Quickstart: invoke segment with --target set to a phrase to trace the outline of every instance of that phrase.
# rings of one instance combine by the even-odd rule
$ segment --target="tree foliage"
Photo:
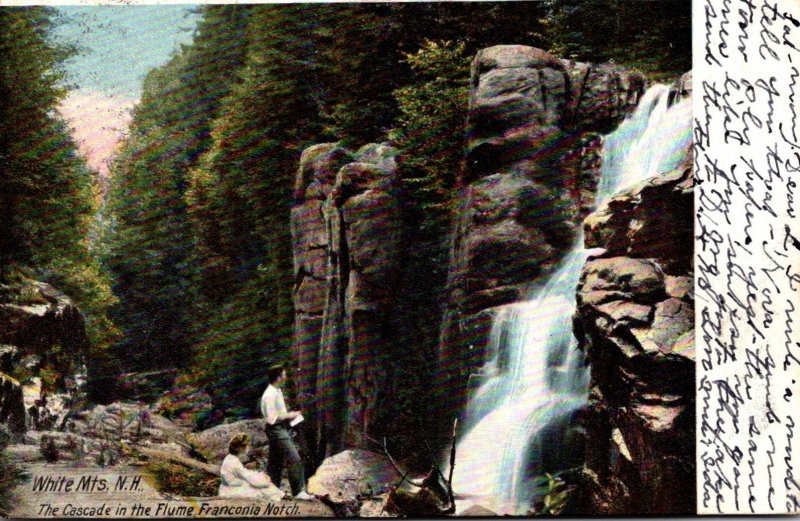
[[[397,309],[393,315],[392,328],[396,346],[393,358],[397,361],[393,380],[398,384],[392,391],[395,406],[386,411],[386,423],[391,426],[392,442],[401,454],[413,453],[420,440],[410,433],[426,432],[420,421],[429,405],[425,392],[421,392],[432,378],[443,308],[448,265],[449,234],[452,224],[455,179],[461,163],[468,101],[469,59],[465,54],[466,44],[424,39],[416,52],[404,54],[404,58],[414,73],[412,82],[393,91],[399,114],[396,120],[395,143],[402,152],[399,163],[404,197],[404,236],[405,251]]]
[[[150,72],[144,80],[142,99],[135,109],[129,133],[112,167],[112,184],[106,216],[110,229],[106,260],[115,275],[114,289],[121,303],[113,312],[126,336],[115,348],[123,371],[184,366],[190,360],[196,336],[195,319],[204,310],[198,304],[199,254],[196,247],[196,234],[191,225],[185,193],[190,183],[189,174],[212,143],[211,126],[214,113],[230,88],[227,66],[234,67],[244,59],[244,10],[235,6],[211,6],[206,8],[193,45],[179,50],[167,64]]]
[[[73,298],[86,314],[91,346],[89,370],[94,383],[108,368],[99,363],[105,350],[119,335],[107,312],[116,300],[110,291],[108,278],[98,262],[89,240],[96,232],[97,194],[93,174],[79,155],[68,125],[57,112],[58,104],[66,93],[63,63],[75,49],[54,43],[49,36],[57,20],[54,10],[42,7],[0,8],[0,151],[0,216],[4,230],[0,236],[0,278],[8,278],[22,269],[39,279],[50,282]]]
[[[392,329],[398,365],[393,392],[409,391],[385,414],[407,424],[424,418],[425,374],[437,345],[444,294],[455,179],[462,159],[470,58],[479,48],[500,44],[521,44],[551,48],[562,56],[595,61],[626,61],[625,48],[661,53],[653,65],[670,71],[687,65],[680,59],[688,50],[688,9],[673,2],[656,2],[663,17],[649,26],[640,7],[616,1],[581,2],[551,0],[539,2],[332,4],[287,4],[205,7],[193,43],[179,50],[170,62],[148,74],[127,140],[113,169],[114,182],[108,216],[112,230],[108,260],[115,274],[115,289],[121,300],[114,313],[127,335],[116,350],[122,364],[132,371],[171,366],[182,368],[179,397],[210,398],[214,407],[176,403],[174,409],[201,410],[205,420],[250,412],[264,383],[263,368],[269,361],[287,359],[292,327],[292,249],[289,227],[292,183],[302,149],[314,143],[336,140],[353,149],[371,141],[389,141],[399,148],[404,207],[405,263]],[[627,56],[636,65],[643,54]]]
[[[561,56],[582,61],[601,62],[610,60],[636,68],[656,79],[678,75],[691,69],[691,14],[690,3],[680,0],[639,1],[613,0],[546,0],[547,14],[542,20],[544,33],[551,51]]]
[[[237,81],[220,105],[212,125],[213,142],[191,174],[188,200],[195,204],[193,217],[203,220],[203,211],[212,216],[211,226],[197,222],[205,235],[200,237],[200,243],[214,246],[204,250],[202,282],[209,300],[208,314],[220,314],[214,329],[202,332],[196,355],[210,374],[223,376],[208,379],[210,391],[220,409],[231,410],[255,403],[264,379],[263,368],[268,358],[285,356],[291,337],[292,312],[291,287],[291,248],[289,229],[289,213],[294,172],[300,152],[321,132],[312,88],[313,50],[307,45],[312,27],[305,12],[309,7],[305,5],[263,5],[250,7],[247,17],[247,55],[237,74]]]
[[[264,382],[263,368],[269,361],[287,358],[293,317],[289,213],[293,178],[301,151],[313,143],[336,140],[354,149],[370,141],[390,141],[399,148],[403,202],[405,258],[396,311],[392,323],[396,367],[391,394],[399,399],[385,412],[388,422],[412,427],[426,417],[425,388],[438,337],[444,297],[455,180],[462,158],[470,57],[480,48],[500,44],[536,45],[568,58],[596,62],[610,60],[633,66],[657,78],[690,69],[691,17],[688,3],[675,0],[636,2],[617,0],[546,0],[539,2],[307,4],[203,6],[193,42],[177,50],[168,63],[148,73],[130,129],[112,169],[112,185],[107,206],[101,209],[97,188],[57,108],[67,90],[63,63],[76,49],[55,43],[50,35],[58,17],[51,8],[0,8],[0,274],[6,280],[21,271],[52,283],[75,299],[87,315],[91,340],[90,365],[95,389],[104,388],[121,372],[179,368],[177,401],[205,401],[199,404],[173,404],[175,410],[193,410],[206,421],[249,413]],[[97,236],[114,284],[97,259]]]

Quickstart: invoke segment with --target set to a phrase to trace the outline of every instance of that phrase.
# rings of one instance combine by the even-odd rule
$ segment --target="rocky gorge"
[[[616,195],[599,209],[596,205],[603,138],[636,109],[649,83],[644,75],[613,64],[596,65],[560,59],[538,48],[505,44],[480,50],[472,62],[463,169],[458,173],[439,344],[432,360],[436,376],[425,391],[438,414],[439,430],[447,430],[464,409],[484,373],[492,324],[503,306],[520,301],[546,281],[581,235],[587,248],[603,249],[584,264],[575,294],[574,336],[591,372],[587,403],[575,416],[573,427],[581,452],[573,511],[583,514],[684,514],[694,512],[694,310],[692,249],[693,178],[691,160]],[[402,280],[404,256],[403,207],[399,169],[404,157],[391,141],[350,149],[340,143],[319,143],[302,152],[293,189],[291,222],[294,323],[291,350],[293,397],[308,420],[303,424],[311,492],[333,501],[340,514],[383,515],[389,487],[400,478],[384,454],[376,454],[375,440],[386,434],[381,412],[392,403],[393,346],[398,342],[390,325]],[[212,469],[224,456],[231,434],[249,432],[263,459],[266,440],[259,418],[221,424],[201,431],[160,414],[157,403],[88,404],[81,390],[87,344],[84,317],[73,302],[50,285],[28,279],[15,288],[3,287],[0,313],[0,418],[15,439],[9,450],[19,461],[42,462],[41,447],[49,445],[86,465],[113,465],[147,459],[147,451],[200,461]],[[691,94],[690,73],[674,83],[671,103]]]
[[[633,112],[649,81],[641,74],[613,65],[593,65],[558,59],[542,50],[523,46],[499,46],[481,50],[473,61],[463,170],[459,174],[436,381],[438,405],[447,425],[461,411],[482,377],[493,320],[504,305],[521,300],[549,276],[585,227],[585,247],[606,250],[588,259],[575,294],[578,304],[573,329],[592,372],[587,406],[576,416],[585,451],[580,505],[573,508],[586,513],[687,513],[693,510],[694,455],[691,450],[694,429],[692,332],[693,322],[691,251],[692,182],[690,158],[677,171],[663,172],[636,189],[619,194],[601,208],[595,206],[603,137]],[[396,190],[396,153],[387,145],[370,145],[355,154],[331,143],[306,149],[297,176],[293,214],[295,273],[295,325],[294,358],[301,383],[298,392],[318,406],[316,440],[335,440],[330,447],[365,447],[376,428],[376,406],[392,398],[380,394],[393,360],[388,355],[393,333],[384,326],[392,309],[403,240],[398,227],[401,217]],[[691,94],[691,74],[676,81],[669,96],[671,104]]]
[[[581,222],[593,207],[600,164],[601,135],[609,131],[634,109],[644,90],[645,80],[640,74],[609,65],[593,65],[559,60],[542,50],[523,46],[498,46],[480,51],[473,61],[464,170],[460,176],[448,279],[448,298],[442,328],[439,362],[453,410],[461,410],[467,398],[469,375],[480,373],[492,321],[498,306],[520,300],[552,270],[574,242]]]

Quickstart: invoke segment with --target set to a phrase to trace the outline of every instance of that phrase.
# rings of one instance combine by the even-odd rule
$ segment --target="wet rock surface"
[[[586,513],[611,515],[632,514],[689,514],[695,511],[694,396],[694,307],[692,257],[693,232],[692,228],[693,202],[691,166],[658,176],[613,198],[585,221],[587,247],[606,248],[601,257],[590,259],[584,267],[578,289],[575,331],[591,365],[590,405],[587,412],[587,461],[584,473],[586,488],[583,508]]]
[[[593,65],[558,59],[541,49],[514,45],[492,47],[479,51],[472,63],[471,84],[464,169],[460,174],[448,280],[448,296],[439,355],[440,381],[447,392],[442,401],[454,414],[466,401],[469,375],[476,372],[484,360],[488,322],[481,319],[487,309],[520,300],[551,271],[576,240],[581,220],[593,209],[600,165],[601,134],[608,131],[634,109],[645,87],[642,75],[611,65]]]

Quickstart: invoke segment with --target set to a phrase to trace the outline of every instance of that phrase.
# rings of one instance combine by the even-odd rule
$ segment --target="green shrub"
[[[49,463],[53,463],[57,462],[60,458],[60,452],[57,446],[54,438],[49,436],[42,436],[40,443],[40,451],[44,459]]]
[[[210,377],[203,371],[198,371],[181,375],[176,378],[171,389],[166,392],[159,402],[158,412],[167,418],[188,421],[200,428],[209,427],[216,420],[222,420],[214,415],[215,411],[211,396],[202,389],[206,386],[205,381]]]
[[[42,296],[30,270],[20,266],[14,264],[0,268],[0,300],[19,305],[26,305],[47,304],[47,300]]]
[[[123,450],[121,445],[119,442],[115,442],[107,438],[101,446],[101,449],[96,458],[96,464],[102,468],[109,467],[116,465],[121,458]]]
[[[29,476],[24,473],[19,467],[9,460],[4,447],[0,452],[0,517],[5,518],[9,516],[9,512],[13,505],[12,491],[18,485],[26,481]]]
[[[203,497],[216,496],[219,490],[220,478],[201,471],[192,470],[180,465],[170,463],[162,460],[152,459],[145,468],[154,476],[159,491],[185,497]]]
[[[556,516],[562,514],[568,503],[572,492],[574,491],[574,487],[567,485],[561,477],[547,473],[546,472],[544,476],[539,476],[535,481],[537,486],[534,490],[537,498],[533,511],[529,514],[539,516]]]

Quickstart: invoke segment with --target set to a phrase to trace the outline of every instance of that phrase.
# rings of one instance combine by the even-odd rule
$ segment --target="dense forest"
[[[51,32],[59,20],[53,9],[37,8],[0,8],[0,156],[0,211],[2,215],[2,232],[0,236],[0,281],[12,283],[33,278],[49,282],[71,296],[85,312],[90,340],[90,353],[75,353],[76,357],[88,355],[91,384],[98,390],[111,382],[115,365],[109,359],[110,349],[122,336],[109,317],[110,311],[117,301],[111,290],[111,277],[101,264],[96,241],[100,233],[96,218],[101,203],[94,176],[80,155],[67,124],[57,111],[58,102],[67,94],[68,80],[65,76],[63,62],[78,49],[53,42]]]
[[[612,60],[655,77],[677,76],[691,68],[690,4],[682,0],[652,2],[548,0],[542,2],[234,5],[204,6],[192,43],[177,50],[167,64],[149,72],[127,136],[113,164],[109,193],[101,194],[93,175],[77,152],[67,126],[55,110],[69,83],[61,64],[75,49],[56,44],[49,35],[57,16],[47,8],[4,8],[0,10],[0,206],[3,226],[0,247],[3,280],[26,276],[50,282],[78,301],[88,319],[92,345],[88,357],[94,400],[103,401],[134,394],[154,399],[166,392],[161,406],[171,415],[188,415],[200,427],[253,414],[269,362],[287,361],[292,335],[292,250],[289,221],[294,177],[302,150],[318,142],[341,142],[353,150],[368,142],[387,142],[400,149],[405,256],[393,326],[397,409],[386,414],[411,423],[424,416],[426,389],[439,336],[455,181],[462,157],[471,58],[478,49],[497,44],[522,44],[544,48],[563,58],[599,62]]]

